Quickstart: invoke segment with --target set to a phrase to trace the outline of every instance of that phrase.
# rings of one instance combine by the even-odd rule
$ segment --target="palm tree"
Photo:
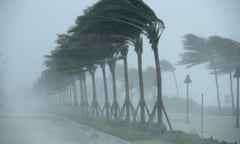
[[[81,72],[78,76],[78,79],[80,87],[79,86],[80,90],[80,104],[79,109],[80,107],[80,113],[82,114],[86,114],[86,104],[85,106],[86,103],[84,91],[83,82],[83,75]]]
[[[89,111],[88,108],[89,107],[88,100],[87,88],[86,81],[86,75],[84,71],[83,76],[83,81],[82,79],[83,83],[83,87],[84,95],[85,107],[85,111],[87,115]]]
[[[101,109],[99,105],[97,100],[96,87],[95,77],[96,67],[95,65],[90,65],[89,68],[89,72],[91,76],[92,82],[92,86],[93,96],[92,100],[91,111],[90,111],[93,116],[95,117],[95,116],[97,117],[101,114],[99,114],[101,111]]]
[[[217,55],[217,60],[215,65],[217,68],[217,72],[220,74],[227,74],[228,72],[230,83],[230,91],[232,103],[232,109],[233,115],[235,112],[235,108],[233,91],[232,76],[232,72],[236,69],[237,69],[239,64],[238,63],[240,59],[240,55],[239,57],[240,51],[240,43],[229,39],[227,38],[223,38],[219,36],[210,36],[209,39],[209,45],[216,51]],[[210,65],[209,67],[211,68],[212,66]]]
[[[105,62],[100,64],[102,70],[104,85],[105,98],[105,102],[103,110],[103,112],[105,108],[106,110],[106,117],[108,121],[110,117],[109,115],[109,111],[111,107],[109,103],[108,92],[107,82],[106,75],[106,68],[105,70],[106,63]]]
[[[61,89],[62,89],[70,84],[72,80],[67,73],[63,72],[60,72],[55,69],[48,69],[44,71],[43,71],[40,78],[38,80],[34,85],[38,90],[39,91],[45,93],[45,95],[50,95],[55,94]]]
[[[215,78],[216,88],[217,95],[217,99],[218,109],[220,113],[221,107],[220,97],[219,90],[218,77],[216,63],[216,52],[212,47],[211,48],[207,39],[196,36],[192,34],[186,34],[184,37],[183,43],[183,47],[187,51],[180,55],[181,58],[179,62],[177,63],[180,65],[187,65],[187,68],[189,68],[196,65],[204,63],[209,63],[212,67]]]
[[[115,69],[116,61],[113,57],[112,59],[114,59],[108,62],[108,63],[110,71],[112,76],[113,92],[113,104],[112,102],[113,115],[115,120],[119,118],[119,105],[117,101],[117,93],[116,80]]]
[[[72,73],[72,75],[77,75],[78,73],[82,71],[82,67],[87,65],[91,65],[96,61],[105,57],[110,53],[112,52],[109,48],[110,45],[105,44],[96,37],[97,36],[91,35],[87,37],[81,38],[81,42],[77,41],[75,37],[72,38],[65,35],[61,35],[57,41],[57,42],[60,46],[55,50],[53,51],[51,56],[47,56],[50,60],[46,60],[46,64],[52,67],[54,67],[60,70],[67,71]],[[94,98],[92,103],[93,115],[98,116],[99,106],[96,99],[95,84],[95,71],[91,66],[90,70],[92,78],[93,86],[93,92]],[[104,45],[105,49],[106,50],[110,50],[107,52],[102,53],[104,54],[99,54],[98,49],[101,49]],[[96,46],[92,45],[87,41],[89,40],[94,40],[98,45]],[[75,94],[74,96],[74,102],[76,103],[77,101]],[[75,91],[75,87],[73,84],[73,90],[74,94],[76,93]],[[87,102],[87,98],[85,98],[86,100]],[[70,41],[71,43],[68,42]],[[82,52],[84,51],[85,53]]]
[[[77,73],[78,82],[79,80],[80,96],[80,110],[81,114],[87,115],[88,113],[88,101],[86,87],[86,70],[83,69],[85,68],[81,68],[80,72],[79,73],[78,75]]]
[[[85,27],[80,33],[88,33],[92,31],[97,32],[102,34],[111,32],[112,36],[113,35],[135,39],[133,37],[144,31],[145,31],[152,45],[154,52],[156,64],[156,68],[158,81],[157,80],[158,90],[158,102],[156,102],[156,106],[154,112],[158,107],[158,122],[162,125],[162,107],[163,109],[162,102],[161,81],[160,66],[158,52],[158,44],[161,32],[160,29],[163,29],[163,22],[157,18],[153,11],[142,1],[138,0],[115,1],[105,0],[106,1],[101,1],[92,7],[87,13],[87,15],[94,16],[86,20],[86,17],[78,18],[88,22],[87,25],[83,23],[78,28],[86,26]],[[91,28],[88,28],[89,24],[89,20],[92,23]],[[105,27],[99,28],[100,25]],[[114,28],[109,30],[109,27]],[[100,21],[99,18],[103,18]]]
[[[161,125],[163,124],[162,113],[162,109],[164,112],[164,108],[162,98],[162,80],[161,73],[160,62],[158,50],[158,46],[159,42],[162,32],[163,31],[165,27],[163,21],[161,20],[156,21],[158,22],[154,22],[150,23],[150,25],[147,29],[147,36],[149,39],[150,44],[154,54],[155,62],[156,71],[157,81],[157,101],[154,107],[151,115],[150,120],[152,120],[154,115],[155,115],[156,109],[158,113],[157,115],[158,119],[158,123]],[[167,117],[166,111],[165,113],[166,117]],[[170,123],[169,124],[170,126]]]
[[[153,87],[156,87],[156,71],[154,67],[150,66],[148,66],[143,72],[144,81],[145,93],[147,95],[150,93],[148,92],[152,92]]]
[[[144,90],[143,75],[142,64],[142,60],[143,44],[142,38],[143,37],[139,36],[136,38],[135,49],[136,54],[137,52],[138,66],[138,75],[139,85],[140,95],[140,99],[139,103],[137,107],[136,113],[137,113],[139,106],[140,108],[140,121],[141,123],[145,123],[145,108],[148,111],[147,105],[146,105],[144,97]]]
[[[84,16],[79,16],[76,21],[76,25],[69,30],[70,38],[70,43],[68,39],[67,39],[70,49],[63,49],[57,54],[64,54],[64,56],[69,57],[68,62],[63,66],[69,68],[75,68],[80,65],[83,66],[90,63],[92,64],[97,61],[105,59],[112,56],[116,51],[111,49],[100,47],[97,42],[104,40],[114,44],[113,36],[116,40],[116,38],[120,38],[126,41],[133,39],[141,33],[146,34],[150,40],[155,57],[156,64],[158,92],[158,100],[155,107],[155,112],[158,107],[158,122],[162,125],[162,108],[164,108],[162,103],[161,84],[161,78],[159,58],[158,51],[158,44],[161,33],[160,29],[164,28],[163,22],[157,18],[153,11],[141,0],[114,0],[101,0],[93,6],[85,11]],[[93,38],[92,39],[88,38],[94,35],[95,36],[103,37],[97,40]],[[104,55],[99,55],[100,51],[102,54],[104,50]],[[87,44],[84,38],[85,36],[88,42]],[[109,43],[104,44],[108,45]]]
[[[73,81],[71,85],[72,85],[73,91],[73,112],[77,112],[78,106],[78,100],[77,95],[76,82],[73,77]]]
[[[126,121],[128,121],[129,123],[130,119],[130,110],[132,111],[132,115],[134,115],[134,110],[132,104],[130,100],[129,82],[128,73],[128,63],[127,58],[128,50],[128,46],[126,45],[122,48],[121,53],[121,55],[123,59],[124,65],[124,73],[125,89],[126,95],[124,103],[122,108],[121,113],[124,113],[124,109],[126,109]]]
[[[175,83],[176,93],[179,98],[179,92],[177,82],[175,71],[176,69],[175,68],[169,61],[165,60],[161,60],[160,62],[161,64],[161,68],[162,72],[172,72],[173,74],[174,79]]]

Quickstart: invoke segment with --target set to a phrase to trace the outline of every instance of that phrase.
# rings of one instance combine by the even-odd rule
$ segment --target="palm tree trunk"
[[[232,107],[232,114],[235,115],[235,104],[234,100],[233,87],[232,78],[232,74],[230,70],[229,71],[230,87],[231,97]]]
[[[71,85],[69,85],[68,88],[69,93],[68,98],[68,102],[70,111],[71,111],[72,103],[72,97],[71,99],[72,95]]]
[[[64,89],[65,93],[64,104],[65,110],[67,113],[68,109],[68,87],[66,87]]]
[[[110,68],[110,69],[112,76],[113,90],[113,101],[112,106],[114,115],[114,119],[118,119],[118,110],[119,106],[118,108],[117,95],[116,82],[115,71],[115,67],[116,61],[111,61],[109,66]]]
[[[73,90],[73,111],[76,112],[78,105],[77,93],[76,88],[76,86],[75,79],[72,84]]]
[[[83,84],[83,80],[81,75],[81,73],[79,77],[80,91],[80,111],[83,115],[84,114],[86,113],[85,106],[84,91]]]
[[[127,57],[124,57],[123,62],[124,60],[124,71],[125,85],[126,99],[125,98],[126,113],[126,119],[129,123],[130,119],[130,97],[129,92],[130,94],[129,89],[129,83],[128,74],[128,70]]]
[[[86,75],[84,71],[83,76],[83,81],[84,95],[85,109],[86,114],[88,115],[88,111],[89,107],[88,100],[87,88],[86,81]]]
[[[175,83],[176,93],[177,97],[179,97],[179,91],[178,87],[177,82],[175,71],[173,71],[173,74]]]
[[[218,77],[216,69],[214,67],[214,72],[216,87],[217,95],[218,109],[219,114],[221,111],[221,104],[220,99],[219,86]]]
[[[145,114],[144,105],[145,107],[144,103],[145,105],[144,98],[144,89],[143,78],[142,63],[142,54],[137,52],[138,64],[138,70],[139,82],[140,98],[140,103],[139,101],[140,109],[140,121],[141,123],[145,123]]]
[[[109,120],[109,105],[108,94],[108,90],[106,76],[105,64],[101,64],[102,71],[104,83],[104,87],[105,97],[105,101],[106,115],[107,120]]]
[[[92,114],[93,116],[97,116],[98,117],[99,116],[98,109],[98,105],[96,93],[96,89],[95,74],[95,70],[97,69],[93,68],[90,70],[90,72],[92,80],[92,89],[93,93],[92,106]]]
[[[63,94],[62,97],[63,95],[62,100],[62,107],[63,105],[65,109],[66,103],[66,88],[64,86],[63,90]]]
[[[163,124],[162,111],[162,102],[163,104],[162,99],[162,79],[161,74],[160,61],[158,51],[157,44],[154,45],[153,43],[152,47],[154,54],[155,62],[157,82],[157,101],[156,105],[157,103],[158,116],[157,114],[158,120],[158,124],[162,125]]]
[[[64,104],[65,110],[67,110],[68,102],[68,88],[66,86],[64,89]]]

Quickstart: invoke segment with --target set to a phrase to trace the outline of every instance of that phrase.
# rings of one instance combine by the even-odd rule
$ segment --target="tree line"
[[[180,59],[178,63],[178,65],[186,65],[187,69],[192,67],[203,63],[207,64],[207,69],[210,70],[213,75],[215,79],[216,89],[217,102],[219,113],[221,112],[221,102],[219,88],[219,84],[218,75],[222,74],[226,74],[229,76],[230,92],[232,105],[232,109],[233,115],[235,112],[235,106],[233,90],[233,79],[232,81],[233,74],[240,66],[240,42],[232,40],[231,39],[218,36],[210,36],[207,38],[200,37],[196,35],[192,34],[186,34],[183,39],[183,44],[184,52],[180,55]]]
[[[149,117],[149,121],[153,121],[155,115],[159,124],[162,125],[162,123],[164,108],[162,100],[162,95],[161,70],[158,50],[158,46],[161,35],[165,27],[164,22],[160,19],[159,19],[151,8],[141,0],[101,0],[85,10],[84,15],[78,16],[73,26],[64,34],[60,34],[56,40],[57,46],[50,54],[45,56],[45,64],[47,68],[42,74],[35,86],[40,90],[44,90],[47,94],[62,93],[66,93],[67,88],[71,85],[74,95],[76,95],[76,79],[79,81],[81,89],[81,102],[80,106],[83,113],[90,113],[95,116],[99,116],[103,110],[107,119],[109,119],[112,111],[112,119],[119,119],[121,115],[125,115],[125,120],[130,121],[131,117],[136,117],[139,108],[140,114],[140,122],[145,124],[146,120],[145,112]],[[157,90],[156,101],[153,110],[149,111],[146,105],[144,96],[142,64],[143,42],[142,37],[146,36],[148,39],[155,59],[156,81]],[[137,55],[138,65],[138,73],[140,96],[139,104],[136,111],[133,111],[132,105],[129,99],[128,61],[127,57],[129,46],[133,46]],[[121,110],[117,100],[116,81],[116,76],[115,72],[116,62],[122,60],[124,64],[125,97],[125,101]],[[105,101],[104,108],[101,110],[98,103],[96,90],[95,73],[97,68],[101,68],[102,72],[103,82],[105,94]],[[112,94],[113,100],[110,105],[109,98],[110,94],[107,93],[108,85],[106,79],[106,66],[108,66],[112,77],[113,92]],[[92,81],[92,100],[91,104],[87,101],[86,84],[86,73],[89,73]],[[73,97],[76,106],[76,96]]]
[[[158,48],[160,39],[165,27],[163,20],[159,19],[151,8],[141,0],[100,0],[92,6],[86,9],[83,15],[77,17],[74,26],[70,27],[66,33],[58,35],[56,41],[57,46],[51,52],[49,55],[45,55],[45,64],[47,69],[42,72],[41,76],[35,84],[35,88],[39,91],[43,92],[47,95],[59,95],[67,104],[71,103],[76,111],[79,109],[82,114],[90,115],[96,117],[103,115],[108,119],[123,119],[127,121],[136,121],[139,113],[139,119],[142,124],[146,123],[147,118],[150,123],[156,120],[159,125],[163,125],[163,114],[168,118],[162,99],[162,79],[161,72],[172,72],[175,79],[176,94],[179,95],[174,65],[165,60],[160,62]],[[214,75],[216,83],[217,97],[219,111],[221,110],[221,106],[218,82],[218,74],[229,74],[233,112],[234,110],[234,100],[232,84],[232,73],[236,68],[240,67],[240,46],[239,42],[217,36],[212,36],[208,38],[204,38],[191,34],[185,34],[183,42],[183,47],[185,51],[180,55],[180,59],[177,65],[185,65],[189,68],[199,64],[208,63],[208,68]],[[143,36],[148,39],[155,61],[155,68],[149,70],[154,70],[156,91],[156,100],[151,111],[148,106],[145,100],[144,84],[148,82],[144,77],[142,65],[143,43]],[[138,106],[134,108],[130,99],[130,88],[128,62],[128,51],[132,46],[136,52],[138,65],[137,70],[139,97]],[[116,66],[119,61],[123,61],[125,96],[123,105],[120,106],[118,100]],[[103,108],[100,107],[98,97],[96,90],[96,69],[102,70],[102,75],[104,90],[104,104]],[[106,68],[109,68],[111,75],[112,83],[112,94],[108,93],[109,85],[106,74]],[[92,98],[90,103],[89,96],[87,89],[86,79],[90,79],[92,84]],[[76,80],[79,83],[80,95],[78,99],[77,93]],[[77,102],[80,98],[80,103]],[[111,102],[108,100],[112,98]]]

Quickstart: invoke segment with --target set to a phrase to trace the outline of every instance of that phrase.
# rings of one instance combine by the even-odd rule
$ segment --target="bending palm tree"
[[[161,63],[162,71],[162,72],[166,72],[164,71],[168,72],[172,72],[174,77],[176,92],[176,94],[179,98],[179,92],[177,82],[175,71],[176,69],[175,68],[169,61],[165,60],[161,60],[160,63]]]
[[[140,98],[139,105],[138,103],[137,109],[135,114],[137,114],[137,112],[140,105],[140,121],[141,123],[145,123],[145,108],[147,111],[149,115],[149,112],[147,106],[145,102],[144,95],[144,90],[143,75],[142,64],[142,60],[143,44],[142,39],[139,35],[136,39],[135,48],[136,54],[137,52],[138,64],[138,72],[139,82]]]
[[[189,68],[196,65],[204,63],[208,63],[212,66],[216,84],[217,100],[218,107],[219,113],[221,110],[221,106],[219,90],[218,78],[216,66],[216,51],[209,45],[208,40],[194,35],[192,34],[188,34],[184,36],[183,45],[183,46],[186,51],[186,52],[180,55],[181,56],[181,60],[177,63],[180,65],[187,65],[187,68]]]

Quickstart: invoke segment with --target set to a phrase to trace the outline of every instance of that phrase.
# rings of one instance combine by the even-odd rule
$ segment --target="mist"
[[[57,34],[64,33],[69,27],[73,25],[77,16],[82,14],[85,9],[96,1],[79,2],[75,1],[66,2],[52,1],[44,1],[38,2],[25,0],[20,2],[6,1],[2,2],[1,16],[3,19],[3,26],[1,27],[2,45],[3,61],[7,64],[3,64],[4,70],[5,85],[7,89],[18,88],[30,88],[42,72],[45,69],[43,56],[49,53],[56,46],[55,42]],[[220,35],[235,40],[240,40],[238,25],[240,19],[237,14],[239,13],[238,1],[234,0],[228,2],[223,0],[220,1],[216,0],[208,1],[208,0],[193,2],[189,0],[178,2],[172,1],[164,2],[160,1],[156,2],[152,1],[146,1],[153,9],[160,18],[164,20],[166,24],[166,28],[160,41],[159,49],[160,53],[160,59],[166,59],[175,65],[179,59],[179,55],[183,50],[181,42],[184,34],[191,33],[204,37],[215,35]],[[214,80],[205,67],[204,65],[187,69],[183,66],[176,66],[177,70],[177,77],[179,84],[181,96],[185,97],[185,86],[183,82],[187,74],[190,74],[193,80],[191,91],[192,97],[198,101],[202,93],[206,94],[208,99],[206,102],[212,105],[216,104],[213,96],[215,93],[213,86]],[[154,66],[154,61],[152,55],[152,51],[147,41],[144,42],[143,67]],[[225,76],[220,76],[221,88],[223,96],[228,94],[228,86]],[[130,50],[129,58],[130,56],[129,67],[137,67],[134,49]],[[166,96],[176,95],[169,90],[172,84],[168,84],[169,81],[164,83]]]
[[[48,0],[35,1],[31,0],[2,0],[0,3],[0,40],[0,61],[1,87],[4,94],[5,104],[10,113],[15,116],[19,115],[29,117],[29,115],[34,117],[49,116],[56,108],[51,106],[48,97],[42,95],[33,90],[34,85],[41,76],[43,71],[47,69],[44,63],[45,59],[44,56],[49,54],[57,47],[56,40],[58,34],[66,33],[75,23],[77,17],[84,14],[84,10],[98,1],[96,0],[72,0],[68,1]],[[169,72],[162,72],[162,91],[166,103],[166,107],[170,113],[174,113],[180,109],[179,113],[184,113],[185,109],[180,106],[187,104],[184,102],[177,106],[179,109],[172,108],[171,98],[182,99],[178,101],[186,100],[186,83],[184,83],[186,75],[190,75],[192,81],[189,85],[189,96],[192,101],[192,105],[197,105],[197,110],[192,110],[193,115],[200,109],[202,95],[204,95],[204,106],[210,109],[217,106],[216,89],[214,77],[207,68],[207,63],[202,64],[189,68],[184,65],[176,65],[180,60],[180,54],[184,53],[183,44],[183,39],[185,34],[193,34],[205,38],[212,36],[219,36],[240,42],[240,31],[239,27],[240,19],[239,15],[240,11],[240,1],[236,0],[203,0],[199,1],[185,0],[178,1],[170,0],[166,1],[162,0],[144,0],[144,2],[150,6],[159,18],[163,20],[166,27],[160,39],[158,48],[159,50],[160,60],[168,60],[176,69],[175,73],[179,92],[179,97],[177,94],[173,74]],[[228,75],[218,75],[221,103],[223,108],[230,109],[232,105],[229,101],[230,93],[230,88]],[[153,52],[148,40],[145,36],[143,39],[143,50],[142,60],[143,71],[150,67],[155,67]],[[133,46],[129,46],[128,65],[129,69],[137,69],[137,56]],[[120,106],[124,103],[123,81],[122,78],[117,82]],[[147,89],[146,100],[152,104],[148,107],[153,107],[154,101],[153,95],[157,92],[155,89]],[[139,100],[138,95],[137,83],[135,87],[131,89],[133,104],[136,108]],[[100,102],[100,106],[104,107],[104,93],[102,84],[98,84],[98,91]],[[102,73],[99,67],[96,73],[97,82],[103,82]],[[237,93],[236,79],[233,79],[234,100],[237,101],[236,97]],[[90,74],[86,83],[90,86],[87,91],[92,96]],[[107,70],[107,78],[109,82],[109,87],[112,83],[109,69]],[[77,94],[80,95],[79,83],[77,83]],[[112,86],[109,89],[109,96],[113,93]],[[116,63],[120,65],[124,65],[121,61]],[[90,95],[89,102],[93,99]],[[80,97],[76,100],[80,103]]]

